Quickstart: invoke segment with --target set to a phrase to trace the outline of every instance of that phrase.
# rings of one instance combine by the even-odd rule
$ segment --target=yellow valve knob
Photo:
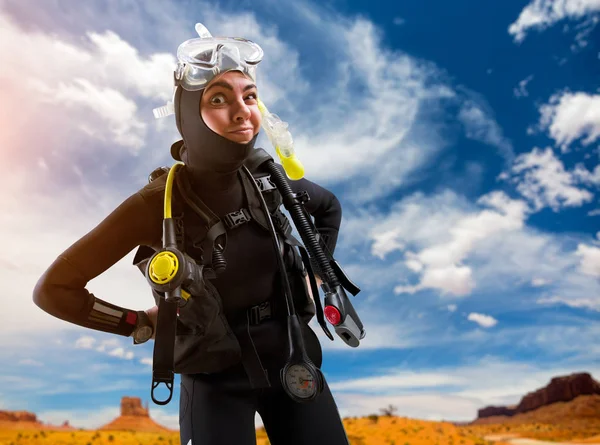
[[[161,284],[165,284],[170,282],[176,274],[179,266],[177,256],[171,252],[167,251],[164,251],[157,254],[152,261],[149,268],[149,277],[154,283]]]

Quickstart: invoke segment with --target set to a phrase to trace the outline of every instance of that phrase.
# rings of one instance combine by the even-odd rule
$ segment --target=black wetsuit
[[[249,326],[245,315],[248,308],[265,301],[282,301],[279,273],[274,247],[269,233],[251,221],[229,231],[225,255],[227,266],[225,272],[212,281],[221,296],[226,318],[236,334],[248,329],[262,364],[269,374],[271,388],[253,389],[241,363],[217,373],[181,375],[180,418],[181,443],[197,445],[249,445],[255,443],[254,417],[257,410],[261,416],[271,443],[275,445],[347,445],[348,441],[336,406],[326,382],[322,393],[313,402],[302,404],[292,401],[281,388],[279,373],[287,358],[286,314],[275,306],[274,317],[257,325]],[[56,317],[95,329],[129,335],[133,327],[126,326],[127,316],[113,322],[105,313],[94,312],[98,299],[86,290],[87,283],[110,267],[140,244],[161,249],[164,190],[165,177],[161,177],[130,197],[95,228],[60,255],[40,279],[34,291],[34,300],[38,306]],[[176,99],[178,129],[182,133],[185,146],[173,156],[185,162],[195,192],[218,217],[247,206],[238,170],[255,142],[243,145],[228,141],[209,130],[197,113],[201,92],[188,93],[180,91]],[[315,226],[329,236],[331,250],[334,246],[341,220],[341,205],[332,193],[308,180],[289,181],[293,191],[306,190],[311,198],[304,206],[314,218]],[[308,355],[319,368],[322,361],[320,344],[315,333],[303,321],[302,326]],[[182,112],[186,99],[189,103],[188,118]],[[112,299],[127,300],[125,293]]]

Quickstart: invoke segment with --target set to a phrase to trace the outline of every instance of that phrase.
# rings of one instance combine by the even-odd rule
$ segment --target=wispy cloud
[[[397,415],[423,419],[467,421],[476,419],[478,409],[491,405],[518,403],[521,397],[531,391],[547,385],[552,377],[586,371],[597,377],[600,371],[598,367],[584,368],[559,366],[549,367],[501,360],[494,357],[488,357],[459,366],[421,370],[417,373],[406,369],[388,370],[375,374],[368,378],[351,379],[328,382],[344,415],[351,416],[378,413],[380,409],[391,403],[398,408]]]
[[[533,81],[534,75],[531,75],[526,78],[520,81],[517,87],[514,88],[513,93],[517,98],[527,97],[529,96],[529,92],[527,90],[527,86],[532,79]]]
[[[595,298],[587,298],[569,299],[565,299],[559,296],[554,296],[550,297],[544,297],[537,300],[538,303],[544,305],[546,304],[551,305],[564,304],[570,307],[577,308],[591,308],[600,311],[600,301]]]
[[[498,148],[507,161],[511,161],[514,156],[512,145],[504,135],[501,128],[490,113],[483,110],[481,105],[471,100],[467,100],[460,109],[458,117],[465,127],[466,136],[470,138]]]
[[[508,30],[509,34],[513,36],[516,42],[522,42],[531,29],[543,30],[564,19],[578,19],[590,13],[595,13],[600,11],[600,2],[597,0],[564,0],[560,1],[548,0],[532,0],[520,13],[516,21],[509,26]]]
[[[531,152],[522,154],[517,157],[511,169],[512,177],[511,182],[515,184],[518,191],[533,204],[535,212],[547,206],[556,211],[564,207],[577,207],[592,201],[594,195],[584,187],[580,186],[580,178],[585,170],[583,167],[578,168],[579,173],[566,170],[562,161],[554,153],[550,146],[543,150],[536,147]]]
[[[87,349],[92,349],[98,352],[104,353],[110,356],[130,360],[134,358],[134,352],[123,347],[119,339],[114,338],[98,341],[94,337],[88,336],[82,336],[76,341],[75,346],[76,348]]]

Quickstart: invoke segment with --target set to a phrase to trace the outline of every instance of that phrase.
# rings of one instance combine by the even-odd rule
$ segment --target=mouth
[[[233,134],[244,135],[252,134],[253,130],[251,127],[245,127],[247,128],[243,128],[231,131],[229,133]]]

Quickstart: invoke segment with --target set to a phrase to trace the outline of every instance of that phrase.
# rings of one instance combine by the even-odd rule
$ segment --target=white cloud
[[[100,344],[96,349],[96,351],[101,352],[107,352],[107,349],[112,348],[116,348],[120,347],[121,343],[120,339],[114,338],[108,338],[110,339],[103,340]]]
[[[535,300],[549,291],[573,300],[600,292],[600,283],[580,270],[578,257],[574,255],[576,248],[571,237],[542,232],[526,225],[526,221],[531,211],[524,201],[512,199],[501,193],[491,193],[481,198],[477,206],[455,193],[446,190],[428,196],[421,193],[414,193],[393,204],[388,211],[383,212],[367,208],[353,214],[346,213],[339,244],[354,260],[350,266],[345,265],[350,277],[359,277],[361,286],[373,293],[387,295],[395,288],[397,293],[421,293],[414,302],[408,294],[395,301],[428,306],[435,297],[468,295],[469,288],[477,291],[473,293],[478,302],[484,302],[483,311],[495,309],[494,297],[502,291],[504,301],[527,310],[535,308]],[[396,237],[387,237],[387,241],[401,247],[394,251],[402,256],[386,262],[369,261],[369,254],[378,255],[373,246],[381,233],[393,233]],[[418,336],[411,341],[422,341]],[[380,319],[387,319],[383,313]]]
[[[541,278],[533,278],[531,282],[532,286],[536,287],[540,287],[550,283],[549,282],[549,281],[545,279]]]
[[[18,53],[18,63],[5,65],[0,76],[9,89],[7,95],[3,97],[6,113],[11,113],[18,107],[21,113],[29,116],[29,120],[15,122],[16,116],[6,115],[11,122],[19,124],[8,134],[26,131],[32,117],[37,121],[55,121],[47,133],[67,141],[74,130],[79,129],[82,136],[92,137],[104,142],[105,150],[114,151],[113,145],[130,148],[135,155],[142,148],[146,134],[146,123],[151,119],[138,117],[138,106],[131,97],[150,98],[167,100],[172,92],[170,73],[174,67],[175,59],[172,55],[156,53],[143,58],[135,48],[110,31],[102,34],[88,33],[87,38],[77,44],[37,30],[25,31],[4,13],[0,12],[0,40],[6,43],[0,48],[0,57],[11,58]],[[69,143],[60,149],[69,150]],[[21,100],[19,96],[26,96],[27,100]],[[44,66],[43,75],[39,66]]]
[[[378,257],[383,260],[387,254],[396,250],[402,250],[405,246],[397,241],[398,234],[398,230],[393,229],[388,231],[373,234],[374,240],[372,246],[371,251],[373,255]]]
[[[76,341],[75,346],[76,348],[87,349],[92,349],[96,341],[96,339],[90,336],[82,336]]]
[[[582,17],[587,14],[600,11],[600,0],[532,0],[521,12],[516,21],[509,26],[508,30],[509,34],[513,36],[516,42],[520,42],[524,40],[529,30],[534,29],[543,30],[557,22],[566,18],[573,19],[577,19]]]
[[[121,347],[108,351],[108,355],[129,360],[133,358],[134,354],[130,351],[125,351],[125,349]]]
[[[566,299],[559,296],[553,296],[551,297],[545,297],[537,299],[537,303],[543,305],[549,305],[564,304],[571,307],[576,308],[590,308],[595,310],[600,311],[600,300],[597,298],[584,298]]]
[[[600,277],[600,248],[583,244],[579,244],[577,247],[576,255],[580,257],[580,270],[584,273],[596,277]]]
[[[455,312],[457,308],[457,305],[455,304],[451,304],[447,305],[447,307],[448,311],[453,312]]]
[[[547,104],[540,106],[540,126],[548,130],[549,134],[564,151],[576,140],[582,138],[582,145],[590,145],[600,138],[600,95],[581,92],[572,92],[566,91],[552,96]]]
[[[390,404],[398,407],[397,415],[420,419],[465,421],[474,420],[477,416],[477,410],[486,406],[516,404],[527,393],[547,385],[552,377],[585,371],[591,373],[596,379],[600,374],[600,369],[596,366],[577,367],[536,365],[501,361],[492,357],[486,357],[478,362],[468,363],[459,366],[423,369],[417,372],[400,369],[382,370],[368,378],[328,381],[340,410],[341,416],[363,416],[373,413],[378,413],[380,409]],[[490,386],[491,380],[495,384]]]
[[[104,88],[93,84],[86,79],[74,78],[71,84],[60,83],[52,87],[47,83],[37,80],[31,82],[31,87],[38,95],[40,102],[48,102],[60,107],[73,108],[77,114],[81,115],[81,112],[92,112],[102,119],[97,122],[79,122],[79,129],[85,133],[109,144],[115,142],[120,145],[131,149],[133,154],[137,154],[144,144],[145,129],[147,125],[137,118],[137,106],[135,102],[127,98],[120,92],[111,88]],[[106,138],[105,133],[111,137]]]
[[[528,83],[534,78],[534,75],[531,75],[526,78],[520,81],[518,87],[513,88],[513,94],[518,98],[524,97],[528,97],[529,95],[527,88]]]
[[[153,364],[153,358],[151,357],[147,357],[140,359],[139,363],[150,366],[154,365]]]
[[[581,182],[589,186],[600,186],[600,165],[597,165],[593,171],[587,170],[581,163],[575,166],[573,173],[577,178]]]
[[[23,359],[18,362],[20,364],[18,365],[31,366],[40,367],[44,365],[43,363],[37,360],[31,359]]]
[[[487,328],[495,326],[497,324],[497,320],[491,316],[483,314],[472,312],[474,313],[469,313],[467,319],[476,323],[482,327]]]
[[[128,360],[132,359],[134,355],[133,351],[128,351],[121,346],[121,341],[116,338],[112,338],[100,341],[99,343],[96,338],[86,335],[79,338],[75,343],[75,347],[81,349],[94,349],[98,352],[105,353],[110,356],[121,358]]]
[[[392,391],[402,389],[432,388],[452,385],[465,384],[464,379],[455,375],[447,375],[443,373],[427,372],[399,371],[397,373],[352,379],[329,384],[330,388],[335,391],[346,391],[359,389],[366,392],[371,392]]]
[[[45,423],[49,423],[53,425],[62,425],[63,422],[68,420],[70,425],[76,428],[95,429],[107,424],[116,418],[120,415],[120,407],[103,407],[105,408],[69,410],[49,410],[38,412],[38,419]]]
[[[577,32],[574,39],[575,43],[572,44],[571,47],[572,52],[577,52],[587,47],[589,43],[588,38],[597,25],[600,21],[600,18],[596,15],[597,16],[592,16],[576,26],[575,29]]]
[[[158,408],[151,404],[150,411],[150,417],[160,425],[164,426],[172,430],[179,430],[179,413],[177,412],[173,413],[161,408]]]
[[[526,198],[533,203],[535,210],[539,210],[547,206],[551,207],[554,211],[558,211],[561,207],[578,207],[592,200],[593,194],[586,189],[578,187],[578,175],[566,170],[561,160],[555,156],[551,148],[541,149],[535,147],[531,152],[522,154],[517,157],[512,167],[512,174],[523,176],[513,178],[513,182],[517,182],[517,190]]]
[[[413,286],[400,285],[395,288],[396,293],[406,292],[411,293],[428,288],[440,290],[442,295],[449,294],[456,296],[465,296],[470,294],[475,287],[471,267],[462,264],[476,247],[478,242],[500,234],[506,231],[518,230],[522,228],[527,212],[527,208],[524,202],[512,200],[501,192],[493,192],[480,198],[477,202],[482,206],[491,207],[478,212],[460,217],[453,221],[446,220],[442,226],[436,228],[437,233],[443,233],[445,239],[429,245],[417,253],[407,252],[406,256],[412,263],[412,270],[421,272],[420,282]],[[398,243],[407,242],[401,239]]]
[[[513,151],[511,143],[505,138],[500,127],[490,114],[482,109],[480,105],[471,100],[467,100],[462,106],[458,115],[459,119],[465,127],[466,137],[497,147],[505,158],[512,159],[513,155]]]

